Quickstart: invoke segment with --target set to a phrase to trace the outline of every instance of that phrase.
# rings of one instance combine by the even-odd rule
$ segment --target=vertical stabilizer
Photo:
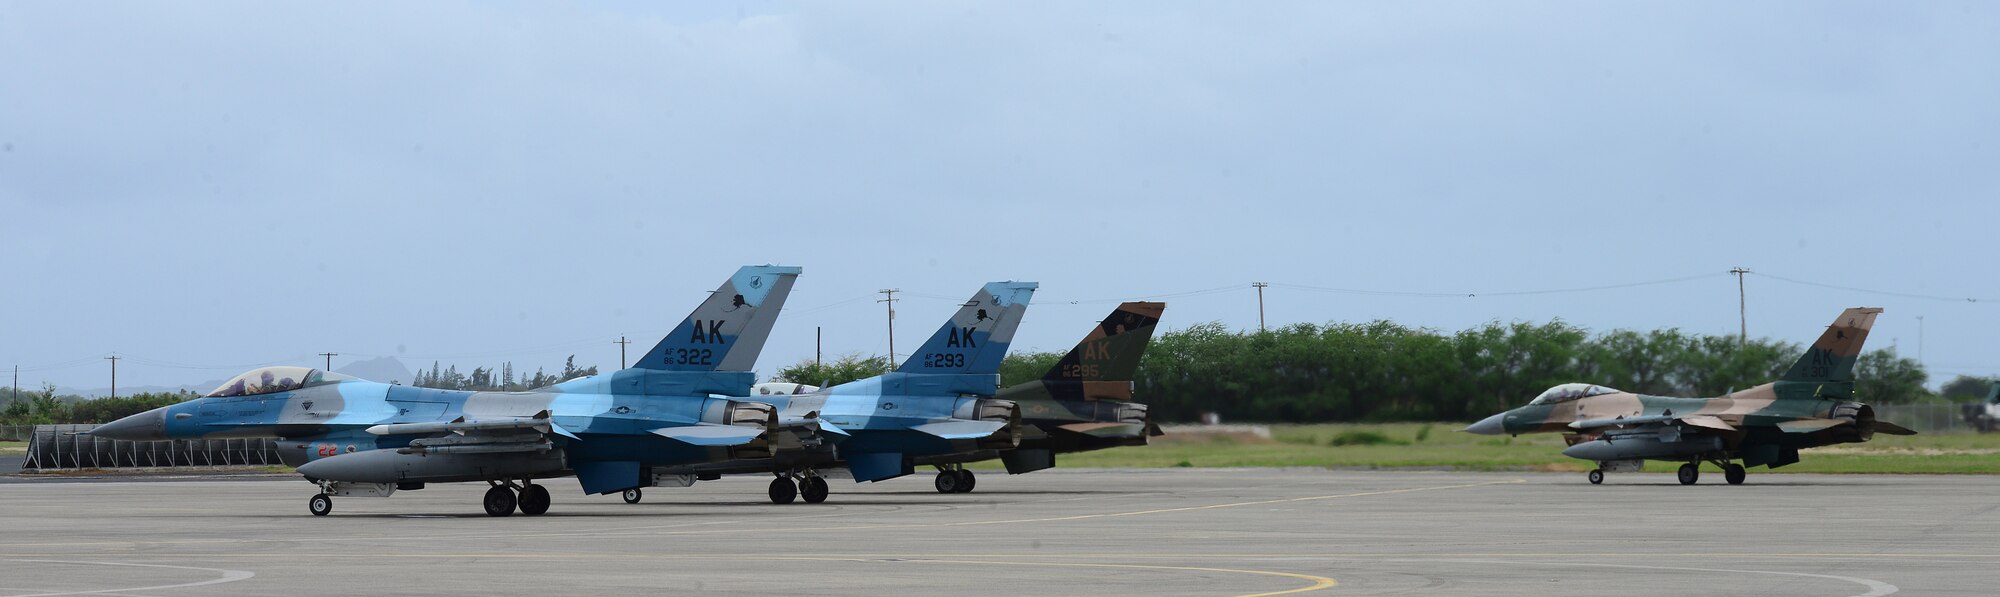
[[[896,372],[930,374],[997,374],[1008,347],[1038,284],[1033,282],[994,282],[986,285],[897,368]]]
[[[1805,352],[1779,381],[1794,382],[1851,383],[1853,379],[1853,368],[1861,353],[1864,342],[1882,308],[1851,308],[1845,310]]]
[[[800,270],[797,266],[743,266],[678,326],[631,367],[636,368],[672,371],[751,371]]]
[[[1165,307],[1162,302],[1127,302],[1120,305],[1094,328],[1079,344],[1061,358],[1042,378],[1058,399],[1107,399],[1130,400],[1131,387],[1142,357]]]

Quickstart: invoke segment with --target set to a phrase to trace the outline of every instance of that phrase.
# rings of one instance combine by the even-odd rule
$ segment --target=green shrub
[[[1393,439],[1380,432],[1363,430],[1349,430],[1336,435],[1327,444],[1332,446],[1393,445],[1409,445],[1407,441]]]

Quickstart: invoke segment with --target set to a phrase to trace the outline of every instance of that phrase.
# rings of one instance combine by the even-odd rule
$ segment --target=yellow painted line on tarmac
[[[1098,518],[1133,516],[1287,503],[1291,503],[1431,491],[1468,488],[1508,484],[1521,484],[1527,481],[1518,479],[1468,484],[1396,489],[1331,495],[1313,496],[1170,508],[1125,512],[1080,515],[1046,518],[987,521],[968,521],[925,526],[960,526],[1038,522],[1065,521]]]
[[[1219,568],[1151,565],[1074,563],[1020,562],[972,560],[920,559],[905,560],[920,563],[1029,566],[1106,568],[1192,571],[1277,576],[1309,581],[1309,586],[1279,591],[1245,594],[1234,597],[1268,597],[1317,591],[1337,586],[1337,581],[1329,577],[1288,572]]]

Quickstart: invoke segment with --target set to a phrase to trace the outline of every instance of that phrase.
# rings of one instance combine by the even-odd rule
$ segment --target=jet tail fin
[[[1038,284],[1031,282],[996,282],[987,284],[969,300],[955,314],[897,368],[896,372],[932,374],[997,374],[1013,335],[1020,324],[1030,299]]]
[[[1041,379],[1057,399],[1097,399],[1130,400],[1131,387],[1141,360],[1166,305],[1161,302],[1127,302],[1121,304],[1094,328],[1079,344],[1066,354]]]
[[[1847,308],[1807,350],[1780,380],[1790,382],[1852,383],[1854,365],[1861,353],[1863,344],[1874,322],[1883,308]]]
[[[1985,399],[1985,403],[2000,403],[2000,382],[1996,382],[1989,391]]]
[[[796,266],[743,266],[679,325],[631,367],[636,368],[673,371],[750,371],[775,322],[777,316],[801,269]]]

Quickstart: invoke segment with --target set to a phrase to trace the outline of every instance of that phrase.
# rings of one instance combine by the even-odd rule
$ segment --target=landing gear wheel
[[[635,504],[640,502],[642,498],[642,491],[639,487],[623,490],[622,496],[625,503],[631,504]]]
[[[953,470],[945,470],[939,472],[935,478],[934,483],[935,489],[940,493],[956,493],[961,481],[960,477]]]
[[[313,495],[309,502],[309,511],[315,516],[326,516],[331,512],[332,506],[330,497],[324,494]]]
[[[829,497],[830,489],[827,481],[821,477],[806,477],[800,484],[799,492],[806,503],[815,504],[824,502]]]
[[[788,504],[794,501],[799,493],[797,485],[789,478],[780,476],[773,480],[768,489],[769,498],[775,504]]]
[[[1605,475],[1601,469],[1594,469],[1589,471],[1587,477],[1590,483],[1594,485],[1602,484]]]
[[[1746,480],[1747,472],[1744,466],[1736,464],[1728,464],[1724,466],[1725,478],[1728,484],[1735,485],[1740,485]]]
[[[959,478],[957,487],[955,488],[957,493],[969,493],[973,490],[976,483],[976,477],[970,470],[962,469],[956,471]]]
[[[518,506],[520,512],[525,515],[536,516],[546,513],[551,505],[551,497],[545,486],[531,484],[524,487],[520,494]]]
[[[1677,470],[1677,477],[1680,484],[1685,485],[1692,485],[1697,482],[1699,474],[1698,465],[1694,463],[1685,463]]]
[[[515,511],[517,504],[517,499],[513,489],[503,485],[494,485],[485,495],[483,501],[484,509],[489,516],[500,517],[510,516]]]

